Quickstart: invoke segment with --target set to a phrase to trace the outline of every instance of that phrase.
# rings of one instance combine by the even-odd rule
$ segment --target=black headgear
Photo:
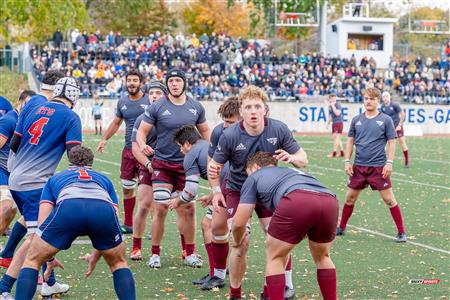
[[[147,93],[152,89],[157,88],[161,90],[166,96],[168,93],[166,85],[163,83],[157,80],[153,80],[147,85],[146,85],[145,89],[145,93]]]
[[[184,85],[183,83],[183,88],[181,94],[185,92],[187,84],[185,72],[178,68],[173,68],[169,70],[166,75],[166,79],[165,81],[167,88],[169,94],[171,94],[170,90],[168,87],[168,80],[172,77],[178,77],[182,78]]]

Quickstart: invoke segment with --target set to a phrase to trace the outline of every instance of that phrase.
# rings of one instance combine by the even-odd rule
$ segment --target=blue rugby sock
[[[12,289],[12,287],[17,279],[10,276],[6,274],[5,273],[0,281],[0,294],[5,292],[10,293]]]
[[[54,271],[52,271],[48,280],[46,281],[45,281],[49,286],[53,286],[56,282]],[[47,268],[47,263],[44,263],[42,266],[42,278],[44,278],[44,275]]]
[[[17,282],[16,292],[15,297],[16,300],[28,300],[33,298],[37,288],[38,277],[39,271],[31,268],[23,268],[20,272]]]
[[[20,242],[25,235],[26,235],[27,231],[26,227],[21,224],[20,222],[16,221],[13,227],[9,238],[8,239],[7,243],[0,256],[3,258],[12,258],[17,247]]]
[[[132,272],[129,268],[121,268],[113,272],[114,288],[119,300],[135,300],[136,298],[135,284]]]

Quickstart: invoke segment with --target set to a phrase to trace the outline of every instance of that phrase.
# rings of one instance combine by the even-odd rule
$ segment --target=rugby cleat
[[[203,262],[196,254],[192,254],[188,256],[187,255],[184,261],[185,261],[185,264],[191,267],[196,268],[200,268],[203,266]]]
[[[142,256],[141,249],[137,248],[133,248],[130,254],[130,259],[135,261],[139,261],[142,260]]]
[[[338,226],[336,230],[336,234],[337,236],[341,236],[345,235],[346,232],[345,229],[343,229],[339,227]]]
[[[287,285],[285,288],[284,294],[284,298],[285,300],[294,299],[295,295],[295,290],[290,288]]]
[[[0,267],[7,269],[9,268],[7,267],[9,267],[11,263],[13,258],[12,257],[10,258],[0,258]]]
[[[51,297],[54,295],[63,294],[68,292],[70,288],[71,287],[67,284],[61,284],[57,282],[55,282],[55,284],[51,286],[44,282],[42,285],[41,292],[42,297]]]
[[[210,280],[211,276],[208,274],[199,279],[195,280],[194,280],[191,282],[195,285],[201,285]]]
[[[397,237],[395,241],[398,243],[403,243],[407,242],[407,237],[406,233],[398,233]]]
[[[4,292],[0,294],[0,300],[14,300],[14,298],[11,294],[7,292]]]
[[[148,263],[147,262],[148,267],[153,268],[161,268],[161,260],[159,255],[158,255],[155,254],[151,256]]]
[[[214,288],[223,288],[225,285],[225,280],[220,278],[216,276],[212,276],[208,281],[203,284],[202,283],[201,289],[204,290],[211,290]]]
[[[123,234],[132,234],[133,232],[133,228],[124,224],[122,225],[120,226],[122,227],[120,227]]]

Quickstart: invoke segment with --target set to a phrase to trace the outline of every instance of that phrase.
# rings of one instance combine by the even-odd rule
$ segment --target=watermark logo
[[[409,284],[424,284],[426,285],[439,284],[440,280],[438,279],[410,279],[409,282]]]

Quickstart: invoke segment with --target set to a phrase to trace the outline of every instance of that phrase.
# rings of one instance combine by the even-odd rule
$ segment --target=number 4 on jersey
[[[49,119],[50,118],[42,117],[32,124],[28,132],[31,136],[30,140],[30,144],[36,145],[39,143],[39,139],[41,136],[42,135],[44,126],[48,123]]]

